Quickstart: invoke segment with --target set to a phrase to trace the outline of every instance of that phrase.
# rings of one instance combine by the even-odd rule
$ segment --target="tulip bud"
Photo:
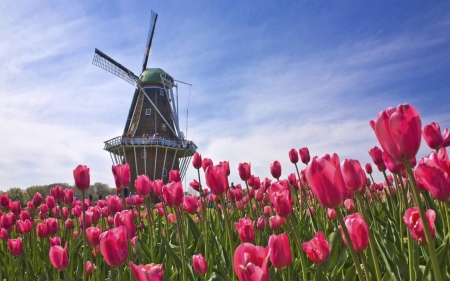
[[[192,164],[195,169],[200,169],[202,166],[202,159],[201,154],[200,154],[197,152],[193,155]]]
[[[302,163],[307,164],[310,162],[310,156],[309,151],[307,147],[303,147],[305,148],[300,148],[299,151],[300,158],[302,162]]]
[[[369,242],[369,232],[367,223],[364,220],[362,216],[358,212],[353,214],[349,215],[344,218],[345,225],[348,229],[349,235],[353,244],[355,251],[358,252],[364,251],[367,247]],[[347,247],[348,245],[346,238],[344,234],[341,226],[339,226],[342,236],[344,242]]]
[[[250,218],[246,217],[245,217],[236,222],[235,225],[236,229],[238,232],[240,239],[243,243],[252,243],[255,239],[254,223]]]
[[[103,256],[107,264],[113,267],[117,267],[122,265],[126,260],[128,256],[127,230],[125,226],[119,226],[108,231],[104,232],[100,235],[100,249]]]
[[[299,156],[297,150],[293,148],[293,149],[290,150],[288,154],[289,156],[289,160],[290,158],[291,163],[295,164],[298,163],[299,159]]]
[[[270,169],[270,171],[273,177],[277,179],[279,179],[281,175],[282,169],[281,170],[281,165],[279,161],[275,161],[271,164]]]
[[[262,230],[266,229],[265,228],[265,226],[267,222],[267,218],[264,216],[260,216],[257,222],[257,229]]]
[[[152,189],[152,183],[147,175],[139,175],[135,181],[136,192],[141,196],[144,197],[144,198],[149,196]]]
[[[280,269],[287,267],[292,263],[292,254],[290,246],[288,237],[286,233],[278,235],[271,235],[268,242],[270,261],[271,259],[272,264],[275,268]]]
[[[123,188],[128,187],[129,182],[131,177],[129,165],[128,163],[124,164],[120,164],[114,165],[112,167],[112,172],[114,176],[116,187],[117,188]]]
[[[22,238],[18,237],[20,238],[14,239],[8,239],[8,247],[9,251],[12,256],[17,256],[21,255],[22,251]]]
[[[163,186],[163,194],[164,200],[169,207],[172,207],[181,205],[183,199],[184,193],[183,189],[182,184],[181,182],[172,182],[168,184]]]
[[[80,190],[86,190],[89,188],[90,184],[90,171],[88,167],[83,165],[79,165],[73,172],[76,187]]]
[[[418,241],[419,244],[426,244],[426,238],[422,221],[420,215],[418,207],[413,207],[408,209],[405,213],[403,220],[409,231],[413,239]],[[434,227],[436,216],[434,210],[430,209],[426,211],[425,215],[431,234],[433,240],[435,236],[435,227]]]
[[[63,270],[67,267],[69,263],[69,259],[67,251],[67,241],[64,248],[60,246],[51,246],[49,254],[50,260],[53,266],[58,270]]]
[[[440,127],[438,123],[432,122],[431,124],[424,126],[422,134],[428,146],[432,149],[438,149],[442,146],[443,142],[443,136],[442,138]]]
[[[246,162],[242,163],[239,163],[238,169],[239,175],[241,179],[242,180],[247,182],[251,175],[251,164]]]
[[[200,275],[203,275],[207,273],[208,269],[208,265],[206,259],[201,255],[203,254],[197,254],[199,255],[194,255],[192,258],[192,262],[193,268],[196,273]]]

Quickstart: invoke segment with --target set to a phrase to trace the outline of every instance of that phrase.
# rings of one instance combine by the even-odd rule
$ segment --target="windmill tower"
[[[109,151],[113,165],[129,163],[131,173],[130,190],[134,192],[134,181],[138,175],[147,174],[151,180],[160,179],[167,183],[169,170],[179,170],[181,177],[183,178],[189,165],[190,160],[197,148],[194,142],[186,140],[179,127],[178,93],[178,83],[185,83],[176,80],[163,70],[159,68],[147,68],[147,64],[158,15],[152,11],[150,26],[142,67],[142,73],[138,76],[96,48],[93,64],[108,71],[133,85],[135,89],[128,115],[122,136],[105,141],[104,150]]]

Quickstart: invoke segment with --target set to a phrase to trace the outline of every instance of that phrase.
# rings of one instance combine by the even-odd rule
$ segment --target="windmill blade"
[[[108,71],[109,72],[121,78],[134,86],[136,81],[138,81],[138,77],[132,72],[111,58],[96,48],[92,64],[97,66]]]
[[[145,52],[143,60],[143,67],[142,71],[146,70],[149,55],[155,28],[157,19],[158,18],[158,14],[157,14],[153,11],[151,11],[151,17],[150,24],[147,41]]]

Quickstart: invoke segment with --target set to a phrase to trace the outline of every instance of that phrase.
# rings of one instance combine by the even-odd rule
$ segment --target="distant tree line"
[[[81,200],[83,194],[75,186],[67,183],[56,183],[48,185],[39,185],[33,186],[23,189],[17,187],[13,187],[9,189],[5,192],[0,191],[0,194],[7,193],[12,201],[20,201],[23,208],[29,200],[30,201],[38,191],[44,198],[50,195],[50,189],[56,186],[61,186],[65,189],[69,188],[74,190],[74,195]],[[88,190],[86,190],[85,194],[87,199],[91,195],[93,196],[93,200],[96,201],[101,194],[104,200],[107,195],[112,195],[116,194],[116,189],[111,187],[104,183],[98,182],[91,185]]]

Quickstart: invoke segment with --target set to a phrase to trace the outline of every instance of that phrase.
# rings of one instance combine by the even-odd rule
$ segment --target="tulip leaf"
[[[357,275],[356,272],[356,268],[354,264],[348,269],[348,270],[345,276],[345,277],[344,281],[348,281],[355,280]],[[360,280],[362,280],[362,277],[360,277]]]
[[[402,280],[399,270],[396,264],[391,260],[386,251],[385,247],[381,247],[380,243],[380,239],[376,234],[375,236],[376,231],[373,231],[376,243],[377,243],[379,249],[387,270],[390,274],[391,279],[394,280],[398,280],[398,281]]]
[[[335,267],[338,262],[340,257],[340,253],[342,242],[342,238],[340,232],[340,230],[336,230],[328,236],[328,239],[330,247],[330,254],[328,258],[324,263],[319,266],[323,271],[327,271],[331,268],[335,268]]]
[[[213,272],[208,280],[209,281],[225,281],[223,277],[221,277],[223,276],[215,272]]]
[[[181,269],[182,267],[182,263],[180,258],[177,252],[176,254],[175,251],[172,249],[177,246],[175,246],[171,245],[166,239],[165,237],[161,237],[164,244],[166,250],[169,255],[174,261],[178,269]]]

